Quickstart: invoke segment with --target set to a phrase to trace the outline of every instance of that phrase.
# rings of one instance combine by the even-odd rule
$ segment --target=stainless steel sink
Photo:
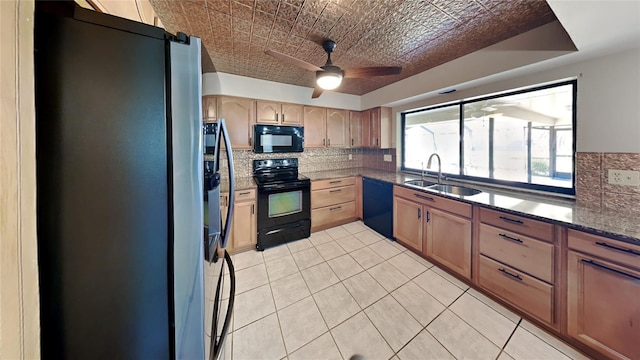
[[[425,187],[425,188],[435,184],[434,182],[430,182],[425,180],[408,180],[410,181],[405,181],[405,184],[420,187]]]
[[[439,191],[452,194],[464,196],[468,196],[475,195],[481,193],[481,191],[476,189],[453,185],[441,185],[438,184],[430,186],[426,188],[433,190]]]

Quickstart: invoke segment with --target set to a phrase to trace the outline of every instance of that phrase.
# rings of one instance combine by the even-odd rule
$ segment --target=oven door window
[[[281,193],[269,194],[268,199],[268,214],[269,218],[284,216],[301,212],[302,210],[302,190],[297,190]]]

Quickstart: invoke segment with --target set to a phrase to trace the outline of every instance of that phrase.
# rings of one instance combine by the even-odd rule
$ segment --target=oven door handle
[[[284,190],[299,189],[303,189],[309,186],[309,183],[293,182],[292,183],[278,184],[268,184],[264,186],[259,188],[259,192],[267,192]]]
[[[297,222],[295,223],[288,224],[282,225],[280,225],[278,229],[275,229],[268,232],[264,235],[272,235],[283,231],[289,229],[297,228],[302,226],[303,225]]]

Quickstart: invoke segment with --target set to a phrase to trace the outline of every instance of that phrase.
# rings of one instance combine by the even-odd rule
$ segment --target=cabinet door
[[[217,96],[203,96],[203,102],[202,106],[203,116],[203,120],[206,122],[211,122],[217,120],[217,115],[216,111],[217,103]]]
[[[302,125],[303,121],[303,106],[296,104],[288,104],[286,103],[281,105],[282,110],[281,111],[280,121],[282,125]]]
[[[467,219],[432,208],[427,208],[427,227],[428,231],[426,239],[427,249],[426,254],[456,272],[468,278],[471,276],[471,221]]]
[[[251,140],[252,127],[255,122],[255,102],[250,99],[223,96],[218,98],[217,109],[219,118],[225,118],[229,133],[231,144],[233,149],[252,149],[252,138]]]
[[[372,147],[371,136],[371,110],[366,110],[361,113],[361,141],[362,147]]]
[[[254,248],[257,243],[257,226],[255,208],[256,201],[248,201],[244,202],[236,202],[234,208],[233,233],[232,240],[234,249],[249,249]]]
[[[381,108],[375,108],[371,109],[370,132],[371,143],[371,147],[376,148],[381,148]]]
[[[622,359],[640,359],[640,347],[637,342],[640,338],[640,272],[570,250],[568,254],[568,334],[591,347],[596,349],[611,358]]]
[[[326,132],[327,142],[326,146],[334,148],[344,148],[348,147],[347,142],[347,128],[348,114],[347,110],[327,109],[327,121]]]
[[[362,147],[362,116],[360,112],[354,111],[349,111],[350,120],[349,124],[350,132],[350,147],[355,148]]]
[[[394,197],[393,212],[393,235],[397,240],[410,247],[421,252],[423,248],[423,232],[422,219],[425,214],[422,205],[398,197]]]
[[[304,126],[305,148],[318,148],[325,147],[326,139],[325,128],[326,130],[326,109],[318,107],[304,106]]]
[[[266,124],[278,124],[280,121],[281,107],[279,103],[274,102],[260,101],[256,101],[256,122]]]

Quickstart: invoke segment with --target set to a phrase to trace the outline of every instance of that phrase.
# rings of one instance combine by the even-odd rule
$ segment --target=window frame
[[[400,134],[401,154],[401,172],[421,173],[421,169],[405,168],[406,148],[405,140],[406,120],[406,115],[452,106],[457,104],[459,113],[459,169],[458,174],[445,173],[447,177],[454,180],[469,181],[477,182],[489,185],[494,185],[516,189],[547,193],[552,195],[575,196],[576,182],[576,147],[577,133],[576,129],[577,111],[577,78],[558,82],[502,92],[490,95],[481,96],[444,103],[414,110],[401,112],[401,130]],[[566,178],[571,174],[571,187],[563,187],[504,180],[487,177],[464,175],[464,108],[465,104],[522,94],[571,84],[573,101],[572,112],[572,174],[556,172],[555,162],[557,154],[556,143],[556,131],[567,131],[550,126],[549,142],[550,176],[559,174]],[[531,164],[531,136],[532,126],[530,121],[528,127],[529,136],[527,142],[528,155],[527,180],[531,180],[532,173]],[[437,171],[426,168],[424,172],[432,176],[437,175]],[[493,155],[493,144],[490,144],[489,154]],[[493,164],[493,156],[490,156],[490,163]],[[425,158],[431,154],[425,154]],[[494,173],[490,169],[490,174]]]

